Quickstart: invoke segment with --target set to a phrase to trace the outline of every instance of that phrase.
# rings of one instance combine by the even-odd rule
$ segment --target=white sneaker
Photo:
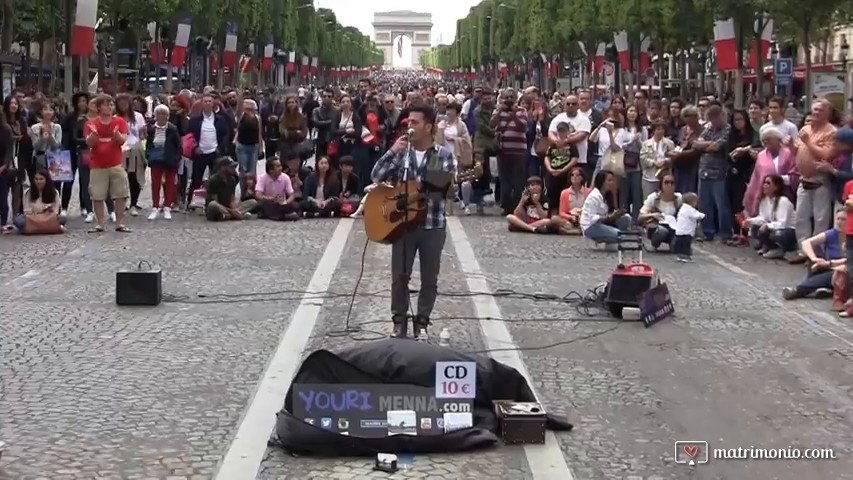
[[[152,210],[148,217],[148,220],[151,221],[156,220],[158,216],[159,211],[160,210],[155,208],[155,209]]]
[[[115,212],[109,214],[109,221],[113,223],[117,222],[116,221],[116,216]]]
[[[85,217],[84,222],[87,223],[93,223],[95,216],[94,212],[89,212],[85,214]]]
[[[171,220],[172,218],[171,212],[171,208],[169,207],[164,207],[163,210],[163,218],[166,220]]]
[[[65,217],[67,217],[67,211],[66,209],[62,209],[60,212],[60,216]]]
[[[464,213],[467,215],[471,215],[473,212],[469,204],[464,207]]]
[[[139,210],[135,207],[131,207],[130,210],[130,215],[135,217],[139,215]]]
[[[81,209],[81,217],[86,218],[88,215],[88,211],[85,209]]]

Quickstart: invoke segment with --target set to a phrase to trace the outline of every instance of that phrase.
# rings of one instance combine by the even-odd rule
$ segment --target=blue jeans
[[[784,228],[772,230],[768,229],[761,233],[760,227],[753,226],[750,233],[752,238],[758,239],[759,248],[774,249],[780,248],[786,252],[797,250],[797,243],[796,233],[794,228]]]
[[[608,225],[603,223],[595,223],[589,226],[583,233],[584,237],[596,242],[608,244],[618,243],[620,231],[629,229],[631,226],[631,218],[627,213],[615,221],[615,226]]]
[[[626,170],[624,177],[620,179],[619,190],[619,201],[620,207],[631,214],[631,217],[636,224],[640,210],[643,204],[644,199],[642,195],[642,170]]]
[[[535,155],[529,154],[527,161],[527,176],[525,180],[530,177],[535,176],[543,177],[543,172],[544,166],[543,159]]]
[[[236,149],[236,157],[239,169],[241,175],[250,174],[256,175],[257,164],[258,160],[259,146],[258,144],[250,145],[245,145],[237,142]]]
[[[705,214],[702,226],[704,235],[707,240],[712,240],[717,233],[724,240],[732,239],[732,216],[726,184],[725,180],[708,180],[700,179],[699,184],[699,202],[700,211]]]
[[[9,193],[10,187],[5,172],[0,175],[0,227],[5,226],[8,220],[9,212]]]
[[[13,223],[17,230],[22,232],[24,230],[26,223],[26,216],[22,214],[15,216]],[[60,225],[65,225],[67,220],[66,215],[59,215],[59,219]]]

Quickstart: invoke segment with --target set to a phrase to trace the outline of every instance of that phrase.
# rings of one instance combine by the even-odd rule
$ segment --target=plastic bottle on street
[[[445,347],[449,347],[450,345],[450,334],[448,328],[443,328],[440,333],[439,338],[439,345]]]

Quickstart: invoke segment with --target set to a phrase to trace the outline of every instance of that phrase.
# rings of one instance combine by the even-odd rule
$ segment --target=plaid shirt
[[[428,168],[454,174],[456,170],[454,156],[449,150],[440,146],[434,145],[427,150],[424,156],[424,161],[422,165],[418,165],[414,150],[411,150],[409,158],[409,175],[414,174],[417,181],[423,184]],[[392,179],[401,180],[404,173],[404,159],[406,155],[406,150],[398,153],[388,150],[376,163],[371,176],[374,183],[381,183]],[[445,195],[427,194],[427,215],[423,228],[428,230],[433,229],[444,229],[446,224]]]

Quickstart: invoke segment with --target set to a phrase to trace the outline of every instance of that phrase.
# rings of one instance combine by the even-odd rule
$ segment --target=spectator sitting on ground
[[[27,219],[33,222],[41,224],[47,222],[52,222],[54,218],[58,217],[58,222],[63,233],[65,230],[66,216],[60,213],[60,201],[53,181],[48,170],[44,168],[38,168],[33,178],[33,185],[24,194],[23,207],[24,213],[16,216],[13,222],[19,232],[26,233]]]
[[[588,195],[590,190],[585,184],[583,172],[579,166],[575,166],[569,172],[570,183],[569,187],[563,190],[560,195],[559,210],[559,217],[565,220],[569,223],[561,228],[561,233],[566,234],[578,235],[581,234],[580,225],[580,217],[584,201]]]
[[[846,235],[847,213],[842,209],[837,212],[835,218],[835,224],[833,228],[804,240],[801,245],[802,250],[808,259],[808,277],[795,287],[785,287],[782,292],[785,299],[790,300],[806,297],[813,294],[817,298],[826,298],[832,294],[832,278],[835,270],[846,265],[845,251],[843,247],[846,243]],[[833,308],[837,310],[843,310],[845,298],[837,298],[833,303]]]
[[[616,204],[619,192],[617,177],[611,171],[601,170],[596,173],[593,184],[593,189],[586,198],[581,213],[580,224],[583,236],[597,243],[612,244],[618,244],[620,231],[628,230],[631,226],[631,218],[624,209],[617,209]]]
[[[206,193],[206,218],[211,221],[235,220],[249,219],[253,217],[249,212],[257,206],[257,200],[251,199],[237,203],[235,192],[238,181],[238,176],[236,170],[236,163],[227,157],[222,157],[217,160],[214,174],[208,178]]]
[[[260,177],[255,188],[255,197],[257,201],[261,218],[279,221],[293,221],[299,219],[299,208],[290,177],[283,173],[283,169],[279,159],[274,157],[266,161],[266,174]]]
[[[354,172],[354,159],[350,156],[345,156],[340,159],[340,171],[337,172],[338,182],[340,186],[341,192],[342,209],[341,210],[342,215],[349,215],[356,211],[361,202],[361,184],[360,179]]]
[[[549,206],[547,200],[542,193],[542,179],[537,176],[528,178],[526,187],[519,202],[512,213],[506,216],[509,226],[509,230],[513,232],[548,233],[555,231],[559,227],[553,228],[554,223],[550,217]]]
[[[657,250],[663,243],[669,244],[671,252],[673,248],[677,214],[682,204],[682,194],[675,191],[676,178],[670,170],[663,170],[658,175],[661,187],[659,191],[650,194],[646,199],[640,211],[639,224],[645,227],[653,248]]]
[[[297,199],[301,200],[303,197],[303,185],[305,181],[311,173],[311,169],[301,166],[302,162],[298,152],[288,152],[288,154],[283,157],[285,163],[284,165],[284,173],[289,176]]]
[[[331,169],[329,159],[321,156],[317,161],[317,170],[309,175],[304,183],[302,207],[304,218],[335,216],[340,210],[341,206],[340,193],[340,185],[337,180],[337,175]]]
[[[785,252],[796,249],[797,241],[794,226],[795,218],[794,207],[790,200],[785,196],[785,183],[780,175],[772,174],[765,177],[762,186],[762,197],[759,203],[758,215],[747,220],[751,228],[750,235],[756,243],[755,247],[764,258],[773,259],[784,259]]]

